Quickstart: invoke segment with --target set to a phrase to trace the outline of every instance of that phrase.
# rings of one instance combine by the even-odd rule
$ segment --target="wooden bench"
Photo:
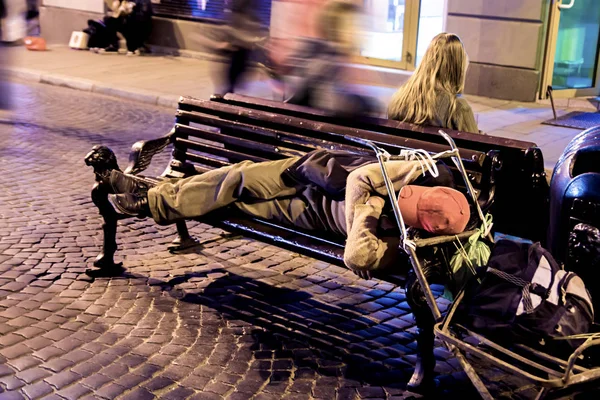
[[[493,136],[468,133],[444,129],[454,140],[461,149],[469,149],[485,153],[493,157],[498,168],[495,174],[496,193],[492,211],[495,219],[495,229],[500,232],[537,241],[545,242],[549,219],[549,187],[545,171],[542,152],[536,143]],[[320,110],[235,94],[228,94],[224,96],[213,96],[212,101],[241,106],[263,111],[335,124],[384,133],[410,139],[416,139],[432,143],[445,144],[444,140],[438,133],[439,128],[419,126],[380,118],[364,118],[356,120],[345,120],[333,117]]]
[[[164,137],[134,144],[125,173],[139,176],[152,183],[167,178],[180,178],[205,172],[211,169],[226,166],[243,160],[262,161],[302,155],[315,149],[341,150],[362,155],[373,155],[372,150],[355,142],[351,138],[360,138],[372,141],[392,154],[397,154],[403,149],[423,149],[436,153],[450,149],[448,145],[318,121],[302,116],[285,115],[234,104],[189,98],[180,98],[175,127]],[[343,266],[344,237],[333,237],[330,233],[308,232],[228,211],[226,216],[222,213],[204,216],[201,221],[230,231],[269,242],[305,255]],[[417,338],[420,356],[411,383],[412,388],[430,384],[435,364],[433,353],[433,318],[417,282],[407,265],[399,266],[397,274],[377,277],[406,288],[408,301],[420,330]],[[104,219],[104,236],[103,249],[94,263],[97,267],[110,269],[115,263],[117,220],[127,217],[116,212],[108,200],[111,189],[107,181],[110,170],[119,168],[113,152],[104,146],[95,146],[86,159],[86,163],[94,168],[97,181],[92,191],[92,199]],[[489,209],[493,204],[495,194],[494,175],[501,167],[493,150],[486,152],[465,148],[461,152],[461,157],[483,209]],[[161,177],[143,177],[142,173],[149,165],[153,156],[166,148],[169,144],[173,145],[172,157]],[[178,236],[171,245],[174,250],[186,248],[195,244],[184,222],[177,222]],[[435,282],[434,267],[429,276]],[[401,258],[398,264],[407,263],[406,258]]]

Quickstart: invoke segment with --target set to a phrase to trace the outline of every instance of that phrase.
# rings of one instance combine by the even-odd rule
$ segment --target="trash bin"
[[[568,144],[554,169],[550,186],[550,211],[548,237],[548,247],[556,259],[564,262],[565,268],[578,274],[584,280],[597,309],[600,305],[600,283],[594,285],[598,279],[594,277],[600,270],[600,126],[586,130],[579,134]]]

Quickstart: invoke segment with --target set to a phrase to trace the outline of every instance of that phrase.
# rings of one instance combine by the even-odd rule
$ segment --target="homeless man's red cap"
[[[401,189],[398,200],[398,204],[403,218],[406,225],[422,229],[435,234],[457,234],[463,232],[467,225],[470,218],[470,211],[469,204],[464,194],[452,188],[439,186],[431,187],[408,185]]]

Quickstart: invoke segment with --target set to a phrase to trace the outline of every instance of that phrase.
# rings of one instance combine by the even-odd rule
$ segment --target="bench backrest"
[[[546,177],[542,153],[535,143],[493,136],[468,133],[445,129],[462,151],[473,150],[484,153],[493,158],[497,169],[494,175],[496,192],[492,211],[496,219],[495,226],[498,231],[535,240],[545,240],[548,221],[548,205],[549,187]],[[310,108],[234,94],[228,94],[224,96],[213,96],[212,101],[273,113],[356,128],[404,138],[445,145],[444,139],[438,133],[439,128],[415,125],[386,119],[374,118],[351,120],[336,118],[323,111]]]
[[[269,112],[207,100],[199,100],[187,97],[180,100],[175,127],[169,135],[152,141],[139,142],[134,146],[135,154],[125,172],[135,174],[144,170],[151,161],[153,155],[161,150],[170,142],[174,145],[173,154],[168,166],[162,175],[166,177],[183,177],[205,172],[211,169],[226,166],[243,160],[262,161],[302,155],[314,149],[342,150],[362,155],[373,155],[372,150],[352,140],[357,137],[373,141],[393,154],[398,154],[401,149],[421,148],[433,152],[448,150],[449,146],[327,123]],[[210,215],[200,218],[203,222],[265,241],[338,265],[343,265],[344,238],[334,237],[326,232],[304,232],[298,229],[278,225],[271,222],[230,213],[225,216],[221,215]],[[489,209],[494,199],[494,188],[495,158],[482,152],[466,149],[460,154],[482,208]],[[388,271],[384,278],[390,282],[402,285],[406,276],[398,273],[391,276]],[[456,182],[463,182],[461,177]]]
[[[398,154],[401,149],[421,148],[431,152],[439,152],[450,149],[448,145],[427,142],[381,133],[262,111],[240,106],[220,103],[207,100],[200,100],[187,97],[180,100],[173,137],[174,150],[168,175],[179,176],[192,174],[246,160],[257,162],[278,159],[291,156],[301,156],[312,150],[321,148],[333,150],[341,150],[362,155],[373,155],[372,150],[354,142],[349,138],[356,137],[371,140],[393,154]],[[493,175],[495,171],[494,159],[482,152],[464,149],[461,154],[464,165],[468,171],[471,182],[479,196],[481,206],[486,210],[493,203],[494,195]],[[462,181],[454,165],[449,165],[456,175],[456,183],[462,186]]]

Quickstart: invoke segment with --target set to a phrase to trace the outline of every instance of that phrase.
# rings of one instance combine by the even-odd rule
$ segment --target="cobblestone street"
[[[257,241],[229,235],[205,224],[190,224],[191,232],[204,244],[183,254],[169,254],[166,246],[174,237],[175,227],[160,227],[150,220],[126,220],[119,223],[117,261],[122,261],[127,273],[117,278],[91,278],[84,273],[102,247],[101,219],[89,196],[94,173],[82,160],[94,144],[104,144],[115,151],[123,168],[133,142],[164,135],[172,126],[175,111],[57,87],[12,82],[16,111],[11,115],[0,113],[0,348],[0,399],[198,399],[285,399],[421,398],[403,390],[413,370],[415,348],[413,319],[401,289],[379,280],[362,280],[349,271]],[[439,392],[431,398],[476,398],[473,387],[443,347],[437,347]],[[491,387],[497,397],[528,398],[527,390],[515,394],[500,379]],[[156,158],[148,173],[159,174],[170,156],[168,150]]]

